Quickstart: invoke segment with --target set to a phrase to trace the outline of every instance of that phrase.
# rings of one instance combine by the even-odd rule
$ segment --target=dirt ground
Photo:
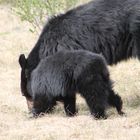
[[[20,87],[20,68],[18,62],[18,58],[21,53],[25,53],[26,57],[30,51],[33,47],[39,35],[32,34],[29,30],[30,26],[27,22],[22,22],[12,10],[9,6],[0,5],[0,140],[29,140],[27,139],[35,140],[140,140],[140,64],[138,60],[132,59],[126,62],[122,62],[115,66],[109,67],[111,74],[112,79],[115,81],[114,88],[121,96],[124,102],[124,106],[123,109],[126,113],[126,115],[122,117],[118,115],[114,109],[110,109],[107,111],[108,117],[109,116],[107,120],[96,120],[89,115],[89,111],[83,99],[78,96],[77,104],[79,109],[79,113],[76,117],[70,118],[66,117],[63,108],[61,104],[57,107],[54,113],[37,119],[30,119],[29,116],[26,104],[26,100],[21,96]]]

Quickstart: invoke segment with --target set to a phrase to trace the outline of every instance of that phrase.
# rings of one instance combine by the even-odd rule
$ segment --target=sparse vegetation
[[[69,118],[65,116],[62,104],[58,106],[53,114],[47,115],[41,118],[35,119],[31,119],[28,113],[26,101],[21,95],[20,86],[20,68],[18,64],[18,58],[20,53],[24,53],[27,55],[33,47],[38,37],[38,35],[32,33],[27,30],[33,26],[27,22],[20,21],[19,17],[14,14],[6,5],[0,5],[0,59],[0,113],[0,140],[29,140],[27,139],[35,140],[139,140],[140,138],[139,131],[140,133],[140,61],[132,59],[126,62],[122,62],[114,66],[109,67],[111,74],[112,79],[115,81],[114,86],[115,89],[121,96],[124,102],[124,110],[127,116],[121,117],[117,114],[115,110],[111,109],[108,110],[109,118],[106,120],[95,120],[90,116],[89,111],[86,104],[82,98],[78,96],[77,105],[79,109],[79,112],[77,116],[72,118]]]
[[[8,4],[12,5],[12,7],[13,11],[17,13],[17,14],[21,19],[22,21],[26,21],[30,23],[32,25],[29,29],[32,33],[37,32],[38,34],[42,28],[42,26],[46,21],[48,17],[53,16],[59,13],[62,13],[67,10],[71,8],[76,6],[79,2],[79,4],[83,2],[88,2],[89,0],[85,1],[87,0],[0,0],[0,4]]]
[[[16,7],[14,9],[19,16],[20,16],[21,20],[23,20],[27,21],[31,23],[33,27],[33,28],[29,30],[33,32],[39,30],[40,32],[42,26],[46,21],[47,18],[53,15],[64,12],[66,10],[67,10],[73,6],[77,3],[77,0],[45,0],[16,0]]]
[[[78,1],[79,0],[0,0],[0,4],[2,3],[6,4],[10,4],[14,7],[12,9],[14,10],[21,19],[22,21],[26,21],[32,24],[32,28],[28,29],[32,32],[37,32],[41,30],[42,28],[42,26],[46,21],[48,17],[64,12],[66,10],[70,9],[70,8],[75,6]]]
[[[9,5],[15,6],[16,4],[16,0],[0,0],[0,4],[11,4]]]

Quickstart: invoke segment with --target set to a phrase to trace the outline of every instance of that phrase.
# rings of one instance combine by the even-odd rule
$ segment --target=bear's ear
[[[22,69],[25,69],[26,67],[27,59],[26,59],[24,54],[21,54],[19,57],[19,63]]]

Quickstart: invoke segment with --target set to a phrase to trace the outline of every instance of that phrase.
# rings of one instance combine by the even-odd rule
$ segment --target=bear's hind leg
[[[108,101],[109,105],[113,106],[114,108],[115,106],[119,115],[123,115],[124,113],[122,110],[122,104],[123,104],[122,100],[120,96],[116,94],[115,93],[112,89],[109,93],[109,96]]]
[[[76,96],[75,95],[73,96],[68,96],[64,97],[64,108],[67,116],[73,116],[77,113],[76,108]]]
[[[82,95],[85,99],[92,115],[95,115],[93,116],[97,119],[106,119],[107,117],[105,113],[106,103],[106,96],[104,99],[101,97],[96,96],[96,94],[92,94],[92,91],[91,93],[87,93],[83,95]]]

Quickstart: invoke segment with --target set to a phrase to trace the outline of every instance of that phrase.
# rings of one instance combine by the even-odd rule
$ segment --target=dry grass
[[[20,75],[20,69],[18,65],[18,58],[20,53],[28,53],[35,43],[37,37],[28,31],[30,25],[22,22],[11,12],[10,8],[0,6],[0,88],[0,140],[26,140],[30,139],[37,140],[139,140],[140,138],[140,72],[140,63],[136,60],[131,60],[127,62],[122,62],[116,66],[110,67],[111,75],[112,78],[115,82],[114,87],[117,92],[122,96],[124,103],[124,111],[126,112],[126,116],[122,117],[119,116],[114,109],[108,110],[109,118],[106,120],[95,120],[90,116],[86,105],[83,100],[79,96],[77,102],[79,110],[79,114],[75,117],[71,118],[66,117],[63,111],[62,105],[59,105],[54,113],[38,119],[30,119],[28,113],[25,99],[21,96],[19,87]]]

